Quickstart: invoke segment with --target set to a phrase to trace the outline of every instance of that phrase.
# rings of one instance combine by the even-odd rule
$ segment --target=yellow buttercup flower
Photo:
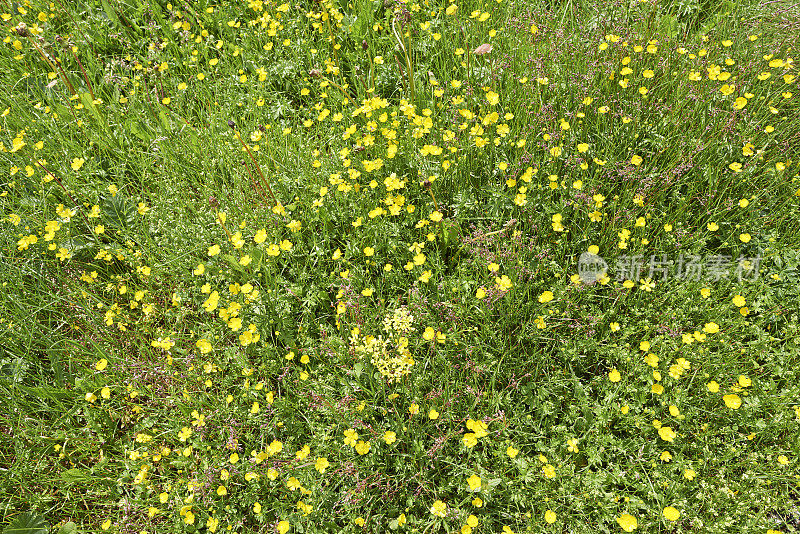
[[[742,403],[741,399],[738,395],[734,394],[729,394],[722,397],[725,404],[728,408],[734,409],[738,409]]]
[[[703,331],[708,334],[711,334],[719,332],[719,327],[716,323],[712,322],[711,322],[704,324]]]
[[[663,515],[666,520],[674,522],[677,521],[680,516],[680,512],[675,508],[670,506],[663,508]]]
[[[320,457],[316,460],[315,465],[315,469],[319,472],[323,474],[326,470],[330,465],[326,457]]]
[[[544,517],[546,522],[550,524],[554,523],[556,521],[557,517],[556,513],[549,509],[545,512],[545,513]]]
[[[447,515],[447,506],[444,502],[440,500],[436,500],[431,507],[430,512],[434,515],[443,518]]]
[[[658,431],[660,438],[668,442],[673,442],[677,435],[672,428],[666,426],[662,426]]]
[[[362,440],[360,440],[355,447],[356,452],[360,455],[365,455],[369,452],[371,447],[369,442],[365,442]]]
[[[620,527],[626,532],[631,532],[638,527],[638,523],[637,519],[633,516],[629,514],[624,514],[619,517],[616,520]]]

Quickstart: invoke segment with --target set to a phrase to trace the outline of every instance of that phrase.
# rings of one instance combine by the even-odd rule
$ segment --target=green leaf
[[[171,133],[172,130],[170,121],[163,109],[159,111],[158,116],[164,129],[164,133]]]
[[[280,328],[278,337],[281,342],[287,347],[291,348],[296,347],[296,342],[293,336],[285,330],[282,321],[278,323],[278,328]]]
[[[119,18],[116,13],[110,5],[107,0],[101,0],[102,7],[104,11],[110,20],[114,21],[116,24],[122,28],[122,25]]]
[[[156,19],[160,24],[166,35],[171,31],[171,25],[167,22],[165,18],[159,2],[152,2],[150,6],[152,12]]]
[[[442,235],[445,246],[458,243],[460,240],[462,232],[460,227],[457,222],[446,219],[442,221]]]
[[[22,391],[41,400],[50,401],[63,409],[63,402],[75,396],[74,394],[64,389],[45,385],[36,387],[31,387],[22,385],[18,385],[18,388]]]
[[[3,534],[48,534],[49,529],[45,520],[42,516],[31,512],[27,512],[20,515],[9,525],[4,529]]]
[[[87,240],[86,238],[80,237],[76,237],[74,238],[65,240],[63,246],[72,252],[75,261],[87,262],[87,263],[92,261],[97,252],[96,242]]]
[[[58,530],[57,534],[77,534],[78,531],[75,523],[70,521],[62,525]]]
[[[133,118],[126,120],[125,125],[126,128],[140,139],[145,142],[149,143],[154,136],[149,130],[146,124],[142,121],[138,119]]]
[[[238,272],[244,272],[243,267],[239,263],[237,259],[233,256],[228,254],[224,254],[220,256],[229,264],[232,269]]]
[[[21,383],[23,380],[30,365],[30,363],[21,358],[16,358],[9,362],[4,362],[0,367],[0,376],[8,377],[13,383]]]
[[[666,15],[662,17],[659,23],[660,28],[662,32],[668,35],[673,38],[678,35],[680,28],[676,17],[670,15]]]
[[[106,132],[110,132],[110,129],[107,120],[98,107],[94,104],[94,100],[89,92],[80,93],[80,99],[85,109],[89,111],[99,124]]]
[[[91,479],[90,475],[79,469],[75,468],[71,468],[61,473],[60,477],[66,484],[70,485],[84,483],[89,482]]]
[[[100,205],[104,223],[110,227],[118,229],[128,228],[133,225],[135,218],[135,209],[133,204],[124,199],[122,195],[118,194],[119,195],[103,198]]]
[[[252,260],[251,265],[255,265],[254,269],[257,270],[261,267],[264,260],[264,254],[262,250],[258,249],[253,249],[249,254]]]

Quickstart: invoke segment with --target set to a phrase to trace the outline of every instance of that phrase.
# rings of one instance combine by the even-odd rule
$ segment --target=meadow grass
[[[317,532],[632,532],[787,533],[800,531],[800,366],[797,335],[800,294],[800,122],[794,54],[800,42],[800,7],[790,2],[517,0],[363,1],[323,0],[165,3],[160,0],[45,2],[4,2],[0,97],[0,521],[8,533]]]

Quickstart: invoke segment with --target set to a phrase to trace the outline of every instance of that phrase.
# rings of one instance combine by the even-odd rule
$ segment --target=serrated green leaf
[[[18,516],[4,529],[3,534],[48,534],[49,529],[44,517],[31,512],[27,512]]]
[[[133,223],[135,219],[135,209],[132,203],[128,202],[123,196],[119,195],[108,197],[104,197],[101,201],[100,207],[104,223],[109,227],[118,229],[129,228]]]
[[[60,474],[60,478],[67,484],[77,484],[89,482],[91,480],[91,476],[87,473],[77,468],[72,468],[65,471]]]
[[[243,272],[243,267],[239,264],[237,259],[233,256],[228,254],[224,254],[220,256],[229,264],[232,269],[238,272]]]

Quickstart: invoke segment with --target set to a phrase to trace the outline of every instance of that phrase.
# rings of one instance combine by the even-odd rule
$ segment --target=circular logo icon
[[[585,252],[580,255],[578,266],[578,273],[581,280],[585,283],[590,284],[595,282],[604,276],[608,270],[608,265],[603,258],[595,254],[589,252]]]

